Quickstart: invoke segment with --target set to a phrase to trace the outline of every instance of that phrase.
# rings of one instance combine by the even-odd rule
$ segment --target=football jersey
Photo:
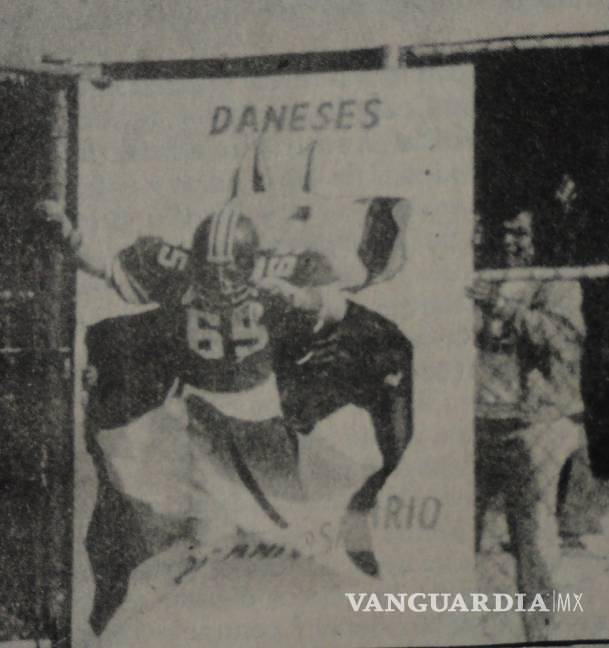
[[[255,386],[271,374],[268,332],[264,322],[264,307],[253,289],[246,292],[237,302],[225,301],[213,304],[200,299],[191,291],[188,273],[189,250],[170,244],[158,237],[142,237],[115,255],[108,273],[109,283],[125,301],[135,304],[158,303],[163,310],[171,311],[172,317],[165,319],[173,329],[172,333],[179,342],[180,364],[180,377],[192,386],[213,391],[241,391]]]

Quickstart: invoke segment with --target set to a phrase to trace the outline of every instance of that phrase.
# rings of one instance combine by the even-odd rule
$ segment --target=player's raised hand
[[[38,202],[35,207],[36,211],[48,222],[57,224],[61,229],[62,237],[67,240],[72,234],[74,229],[64,210],[59,202],[49,199]]]
[[[476,279],[473,286],[466,288],[466,295],[476,303],[481,305],[486,304],[490,304],[494,299],[494,292],[493,284],[484,280]]]
[[[56,225],[59,229],[63,240],[69,244],[71,249],[75,252],[79,248],[82,241],[79,232],[74,227],[69,219],[60,203],[54,200],[48,199],[37,203],[35,207],[36,212],[40,214],[45,221]]]
[[[317,291],[311,288],[295,286],[287,280],[276,277],[265,277],[255,284],[256,288],[269,294],[281,298],[289,305],[297,309],[318,313],[322,305],[320,296]]]

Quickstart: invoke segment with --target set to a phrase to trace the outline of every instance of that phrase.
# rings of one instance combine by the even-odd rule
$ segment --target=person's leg
[[[593,478],[589,465],[585,444],[570,456],[571,466],[570,478],[557,512],[561,537],[564,545],[571,547],[583,547],[581,535],[594,534],[602,532],[601,517],[607,507],[603,504],[602,483]]]
[[[99,635],[126,597],[131,572],[156,551],[172,542],[184,532],[181,521],[165,518],[150,511],[146,512],[117,485],[116,474],[102,448],[103,434],[130,424],[161,406],[175,376],[174,368],[176,364],[173,337],[163,334],[167,327],[167,317],[159,308],[146,313],[112,318],[97,323],[87,328],[86,343],[89,366],[84,370],[83,387],[87,395],[85,426],[86,447],[94,463],[98,484],[97,495],[85,542],[95,581],[95,596],[89,624]],[[141,525],[145,514],[147,528],[155,526],[154,543]]]
[[[280,416],[258,421],[249,421],[229,416],[198,396],[190,395],[186,400],[189,419],[190,458],[191,464],[188,477],[192,490],[192,515],[201,520],[199,539],[206,544],[212,537],[228,533],[238,527],[248,531],[258,531],[269,526],[287,529],[289,525],[289,500],[302,500],[303,492],[299,471],[298,439]],[[228,492],[233,493],[227,501]]]
[[[87,420],[88,448],[95,465],[98,483],[97,497],[87,533],[86,546],[95,580],[95,597],[90,622],[94,632],[100,633],[127,596],[131,572],[144,561],[168,547],[177,540],[188,537],[189,493],[186,488],[184,452],[186,429],[162,406],[153,410],[126,426],[112,430],[99,430],[94,417]]]
[[[375,404],[369,410],[374,428],[376,441],[382,457],[382,467],[370,475],[352,497],[342,523],[341,531],[348,557],[366,574],[376,577],[379,573],[379,567],[373,552],[371,532],[369,526],[369,514],[376,505],[379,493],[389,477],[395,470],[399,464],[412,435],[411,384],[383,386]]]
[[[379,492],[399,465],[413,434],[412,371],[412,346],[402,334],[397,335],[393,325],[374,314],[369,325],[371,329],[376,329],[377,338],[382,341],[383,348],[381,353],[364,353],[364,364],[370,373],[371,378],[366,385],[364,394],[356,387],[356,403],[368,411],[374,428],[376,442],[382,458],[382,464],[379,470],[370,475],[352,497],[343,521],[342,531],[347,553],[356,566],[369,575],[378,576],[379,567],[374,554],[368,516],[376,505]],[[362,312],[362,319],[368,319],[368,313]]]
[[[111,485],[107,479],[101,479],[93,513],[89,524],[85,543],[95,582],[95,590],[93,606],[89,620],[91,627],[96,634],[100,634],[127,596],[131,572],[151,555],[147,548],[137,517],[134,506]]]
[[[569,456],[561,468],[558,481],[556,515],[562,523],[562,518],[565,507],[570,486],[572,485],[573,467],[577,450]],[[561,536],[563,531],[561,523]]]
[[[476,419],[475,432],[475,552],[481,551],[484,529],[485,517],[491,502],[501,491],[503,487],[504,458],[502,450],[502,439],[506,434],[500,423],[485,419]]]
[[[559,554],[557,528],[554,507],[549,507],[543,496],[541,473],[533,460],[528,438],[525,442],[524,436],[534,437],[527,428],[520,435],[513,437],[510,443],[510,450],[506,457],[511,466],[511,477],[506,485],[506,515],[515,558],[518,591],[526,594],[530,604],[538,593],[544,596],[544,600],[551,605],[549,598],[554,587],[552,576],[552,572]],[[553,616],[551,612],[524,612],[522,616],[526,637],[530,641],[540,641],[548,639]]]
[[[341,534],[348,556],[363,571],[369,575],[378,575],[379,569],[373,550],[369,521],[369,514],[376,504],[378,494],[397,467],[412,436],[412,382],[413,352],[411,344],[394,323],[377,313],[355,303],[350,303],[344,319],[321,330],[311,345],[306,362],[278,363],[276,367],[278,384],[283,412],[290,427],[309,434],[320,421],[349,404],[362,408],[370,414],[377,444],[382,457],[382,466],[368,477],[352,496],[341,526]]]
[[[356,511],[370,511],[376,504],[378,494],[401,460],[406,448],[412,437],[412,387],[405,377],[404,384],[399,384],[395,386],[384,385],[380,387],[378,395],[372,407],[367,408],[371,416],[376,440],[382,459],[382,465],[380,469],[367,478],[365,482],[350,500],[349,510]]]
[[[574,465],[573,460],[581,443],[581,434],[580,427],[569,418],[565,417],[548,423],[539,423],[529,429],[522,438],[529,447],[529,452],[538,476],[538,481],[542,499],[547,509],[557,517],[562,510],[565,502],[564,483],[566,467],[571,463],[570,477],[574,476],[573,469]],[[550,540],[554,543],[555,537]]]

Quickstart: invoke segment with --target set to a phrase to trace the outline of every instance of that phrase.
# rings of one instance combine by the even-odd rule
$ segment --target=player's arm
[[[324,286],[298,286],[285,279],[273,277],[263,279],[257,284],[257,288],[283,300],[287,306],[309,317],[313,331],[318,333],[326,324],[341,321],[347,312],[347,296],[337,283]]]
[[[57,201],[46,200],[37,204],[36,208],[42,215],[45,220],[58,226],[62,237],[76,258],[81,268],[89,274],[101,279],[106,279],[107,263],[100,251],[99,247],[85,240],[79,231],[74,227],[61,206]]]
[[[73,226],[59,205],[54,201],[43,201],[38,207],[49,221],[56,223],[60,226],[62,236],[76,257],[81,268],[89,274],[104,280],[125,302],[135,304],[162,303],[170,301],[183,293],[189,252],[182,248],[169,244],[158,237],[150,236],[140,237],[132,244],[122,249],[108,262],[91,242],[87,242]]]

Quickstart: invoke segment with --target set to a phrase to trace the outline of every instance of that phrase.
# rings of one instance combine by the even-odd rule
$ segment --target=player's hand
[[[52,200],[46,200],[38,202],[35,208],[47,222],[54,223],[60,226],[63,239],[69,239],[74,229],[65,212],[59,202]]]
[[[88,391],[96,386],[98,381],[98,372],[96,368],[92,365],[87,365],[82,373],[82,381],[83,389]]]
[[[41,214],[43,219],[48,222],[54,224],[59,227],[63,240],[66,241],[75,253],[80,246],[82,241],[79,232],[74,227],[70,221],[60,203],[54,200],[45,200],[38,203],[35,207],[36,211]]]
[[[321,296],[314,289],[296,286],[292,284],[287,280],[275,277],[265,277],[254,285],[259,291],[263,291],[282,299],[291,306],[297,309],[312,312],[320,312],[322,305]]]
[[[484,280],[477,279],[474,283],[472,287],[467,287],[466,292],[467,296],[479,305],[492,304],[494,297],[494,288],[492,283]]]

